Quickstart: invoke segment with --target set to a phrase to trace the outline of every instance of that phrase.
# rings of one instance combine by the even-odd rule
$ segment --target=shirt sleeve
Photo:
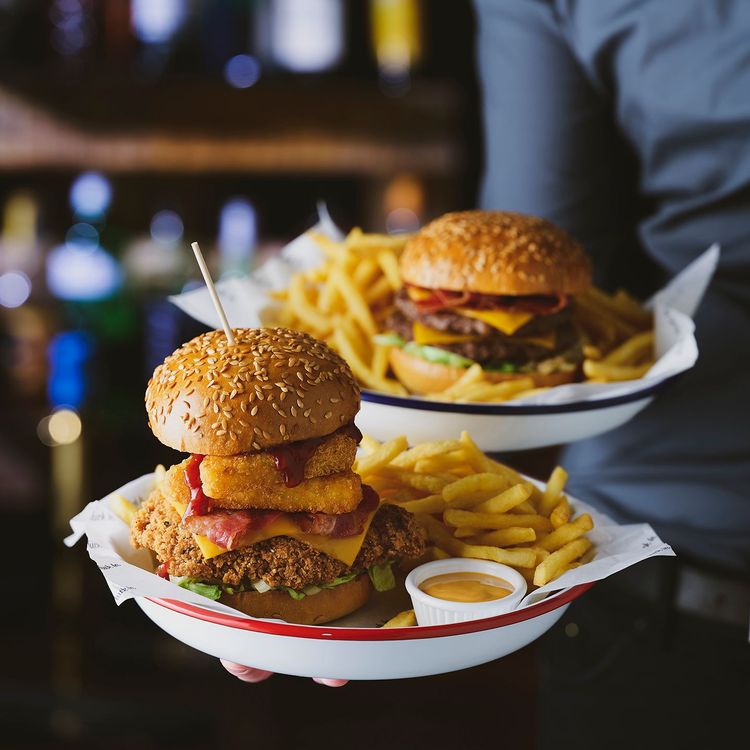
[[[616,130],[608,103],[592,84],[572,50],[553,3],[542,0],[474,0],[477,17],[477,56],[484,129],[484,168],[479,202],[483,208],[510,210],[544,216],[571,232],[595,259],[597,282],[606,286],[608,279],[617,278],[619,284],[644,293],[654,290],[639,288],[639,280],[654,274],[637,273],[638,262],[646,261],[636,237],[634,215],[635,174],[631,157]]]

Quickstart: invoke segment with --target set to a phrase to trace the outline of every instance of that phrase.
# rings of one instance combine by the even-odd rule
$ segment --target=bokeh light
[[[151,220],[150,229],[150,233],[153,240],[162,244],[173,244],[177,242],[182,238],[184,229],[183,223],[181,217],[175,211],[167,210],[162,210],[155,214]]]
[[[131,15],[133,28],[136,36],[142,41],[148,44],[159,44],[168,42],[181,26],[186,14],[186,5],[185,0],[132,0],[131,7]]]
[[[100,246],[90,249],[84,246],[66,243],[51,250],[46,260],[46,282],[49,290],[56,298],[73,301],[89,301],[106,298],[118,290],[122,283],[122,271],[117,261]]]
[[[221,210],[219,224],[219,238],[218,242],[220,255],[224,261],[244,261],[250,258],[254,251],[257,239],[257,220],[256,209],[248,199],[238,197],[232,199],[225,203]]]
[[[0,275],[0,305],[7,308],[14,308],[18,307],[26,302],[30,295],[32,287],[30,279],[25,273],[18,271],[10,271]]]
[[[90,224],[81,222],[73,225],[67,232],[65,238],[66,244],[74,245],[81,250],[89,251],[93,251],[99,246],[99,233],[95,227]]]
[[[74,181],[70,193],[70,204],[76,215],[86,218],[98,219],[102,217],[107,210],[111,201],[112,191],[109,181],[101,174],[97,172],[85,172]]]
[[[319,72],[333,67],[341,59],[344,44],[343,11],[341,0],[273,0],[271,18],[271,48],[276,62],[289,70],[302,73]]]
[[[80,417],[74,410],[67,408],[60,408],[41,420],[37,428],[37,433],[40,439],[45,445],[51,446],[67,445],[75,442],[81,436],[82,426]]]
[[[259,62],[255,57],[244,54],[240,54],[229,59],[226,64],[224,70],[224,78],[231,86],[242,89],[251,87],[259,80],[261,73],[261,67]]]

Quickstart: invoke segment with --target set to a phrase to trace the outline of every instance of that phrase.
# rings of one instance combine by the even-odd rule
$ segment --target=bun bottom
[[[364,573],[353,580],[330,589],[323,589],[316,594],[306,596],[302,599],[294,599],[285,591],[273,590],[262,593],[251,591],[240,592],[233,594],[223,594],[218,601],[254,617],[279,619],[298,624],[322,624],[342,617],[362,607],[370,598],[372,587],[368,574]]]
[[[455,384],[467,370],[463,369],[430,362],[409,354],[395,347],[390,350],[390,365],[399,381],[412,393],[422,395],[436,394]],[[570,372],[556,372],[545,374],[536,372],[528,373],[506,373],[485,371],[484,376],[489,382],[500,382],[531,377],[535,387],[545,387],[574,382],[577,374],[575,370]]]

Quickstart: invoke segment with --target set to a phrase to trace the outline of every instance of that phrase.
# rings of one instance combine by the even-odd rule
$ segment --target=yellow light
[[[73,444],[80,437],[82,429],[81,419],[75,411],[62,408],[40,421],[38,428],[38,434],[43,443],[52,446]]]

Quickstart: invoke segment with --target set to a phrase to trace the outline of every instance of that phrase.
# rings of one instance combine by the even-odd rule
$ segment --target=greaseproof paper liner
[[[714,273],[719,257],[719,246],[714,244],[678,274],[646,304],[654,311],[656,362],[641,379],[610,383],[576,383],[558,386],[535,395],[504,402],[503,406],[561,404],[625,396],[651,387],[692,367],[697,360],[698,351],[692,318]],[[323,254],[309,233],[316,232],[340,241],[343,236],[331,219],[324,205],[319,205],[319,222],[314,227],[285,246],[278,255],[268,260],[251,275],[221,280],[217,285],[230,325],[237,327],[257,327],[268,323],[278,302],[269,297],[269,292],[285,288],[295,272],[312,268],[323,263]],[[190,316],[212,328],[221,328],[221,324],[207,290],[203,287],[168,298]]]
[[[216,611],[247,617],[244,613],[196,594],[156,575],[149,551],[132,549],[128,527],[110,508],[109,497],[90,503],[69,522],[74,532],[65,539],[65,545],[72,546],[86,534],[88,553],[101,571],[118,605],[133,597],[176,599]],[[594,529],[587,535],[596,546],[596,555],[593,561],[565,573],[557,579],[529,594],[521,603],[521,607],[535,603],[551,593],[580,584],[600,580],[640,561],[658,555],[674,555],[671,547],[661,541],[649,524],[620,525],[581,501],[568,497],[574,514],[589,512],[594,520]],[[379,604],[387,605],[386,597],[372,596],[375,605],[345,618],[337,624],[352,627],[375,627],[388,617],[396,614],[397,608],[388,615]],[[137,504],[146,499],[154,487],[154,474],[147,474],[132,481],[112,493],[122,495]],[[401,593],[395,592],[387,598],[402,609],[410,605]]]

